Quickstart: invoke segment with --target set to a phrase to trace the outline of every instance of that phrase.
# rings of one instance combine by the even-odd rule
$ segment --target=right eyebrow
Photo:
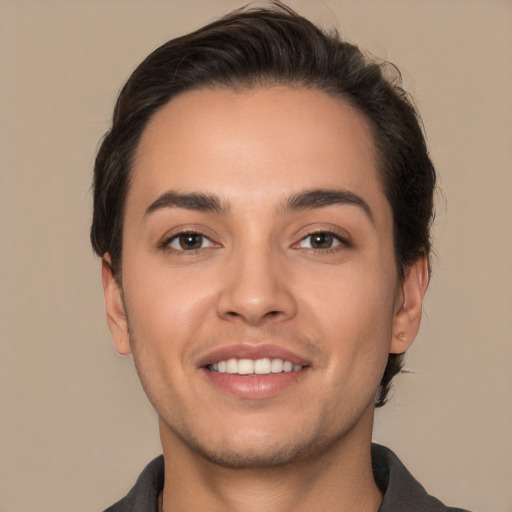
[[[222,202],[217,196],[200,193],[180,193],[172,190],[166,192],[159,197],[152,203],[148,207],[145,212],[144,217],[146,217],[152,213],[159,210],[169,208],[180,208],[204,212],[211,212],[221,214],[226,213],[229,209],[228,205]]]

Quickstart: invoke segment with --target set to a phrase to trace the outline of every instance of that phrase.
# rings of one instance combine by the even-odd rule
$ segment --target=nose
[[[270,322],[281,322],[293,318],[297,311],[297,305],[289,286],[290,282],[286,262],[271,254],[271,250],[265,251],[248,251],[244,253],[238,252],[229,262],[222,291],[218,301],[218,313],[221,318],[232,321],[239,321],[248,325],[257,326]]]

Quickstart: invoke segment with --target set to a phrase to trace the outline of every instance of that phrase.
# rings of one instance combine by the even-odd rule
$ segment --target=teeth
[[[255,361],[254,362],[254,373],[257,374],[267,374],[271,373],[272,363],[271,365],[271,361],[268,357],[263,359],[259,359]]]
[[[209,370],[221,373],[225,373],[245,375],[250,375],[254,374],[259,375],[264,375],[273,373],[290,372],[295,372],[302,369],[302,365],[293,364],[289,361],[276,358],[277,359],[264,358],[255,360],[249,359],[243,359],[229,358],[231,359],[219,361],[208,366]]]
[[[249,359],[242,359],[238,360],[238,373],[244,375],[246,375],[254,373],[254,361]]]
[[[279,359],[273,359],[271,362],[271,372],[274,373],[279,373],[283,371],[283,360]]]
[[[226,362],[226,372],[231,374],[238,373],[238,363],[237,359],[231,358],[233,359],[228,359]]]

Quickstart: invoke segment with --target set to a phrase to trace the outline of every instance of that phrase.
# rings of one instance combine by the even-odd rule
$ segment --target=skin
[[[102,267],[108,321],[118,352],[133,355],[142,384],[159,417],[161,438],[166,466],[166,480],[161,504],[164,510],[240,510],[249,511],[312,510],[377,510],[382,498],[371,473],[370,447],[375,395],[390,352],[401,353],[407,349],[419,329],[422,298],[428,284],[425,258],[420,258],[408,269],[403,283],[398,280],[393,247],[392,214],[376,169],[374,145],[366,119],[345,102],[317,90],[263,87],[240,92],[223,89],[192,91],[176,97],[154,115],[143,134],[136,156],[126,207],[123,232],[122,291],[112,274],[107,253]],[[256,347],[267,344],[290,351],[307,363],[291,384],[264,398],[239,396],[212,383],[201,363],[216,349],[234,345]],[[347,201],[290,208],[290,198],[313,190],[342,190],[361,200],[359,204]],[[217,198],[220,208],[209,211],[154,202],[170,191],[174,194],[202,194]],[[196,248],[189,251],[182,234],[191,233]]]

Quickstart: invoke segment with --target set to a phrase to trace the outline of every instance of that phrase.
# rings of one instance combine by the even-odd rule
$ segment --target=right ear
[[[121,288],[114,276],[109,253],[105,253],[102,259],[102,280],[106,312],[108,325],[112,335],[115,347],[120,354],[127,355],[131,353],[128,324]]]

